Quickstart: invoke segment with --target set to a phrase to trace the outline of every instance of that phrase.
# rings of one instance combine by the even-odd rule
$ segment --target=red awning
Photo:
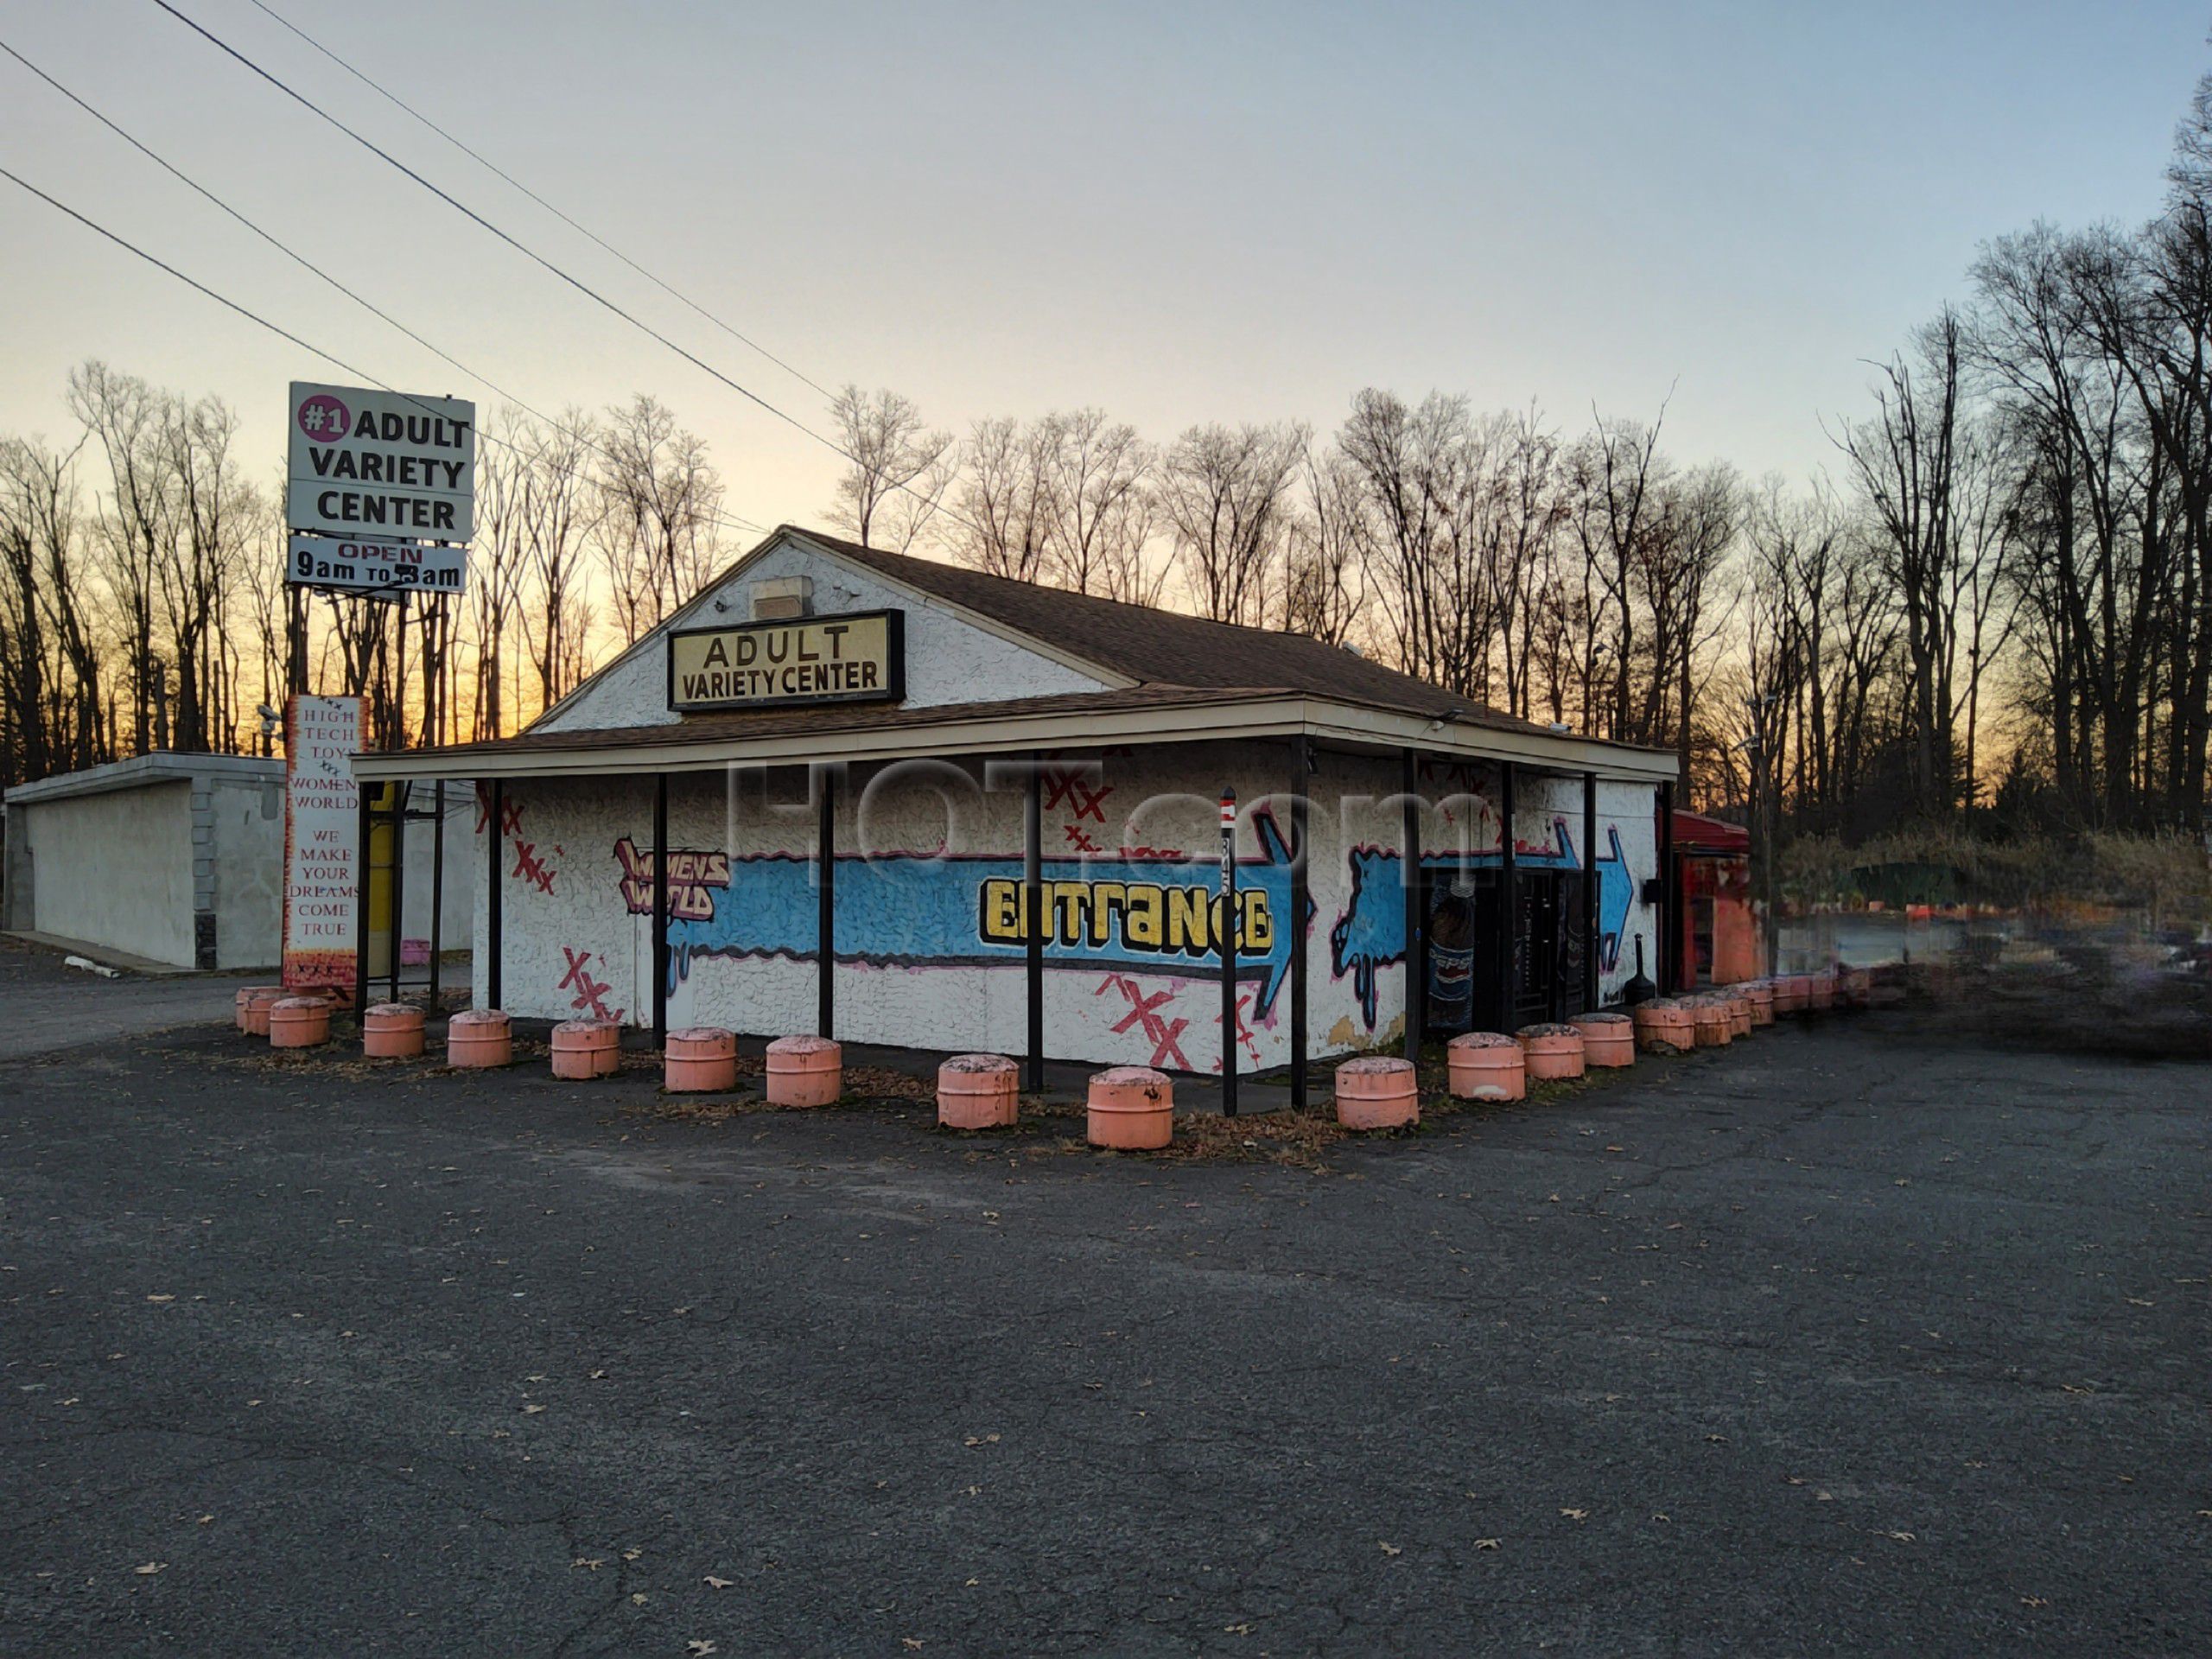
[[[1747,827],[1680,809],[1672,813],[1672,837],[1676,852],[1721,856],[1748,856],[1751,847]]]

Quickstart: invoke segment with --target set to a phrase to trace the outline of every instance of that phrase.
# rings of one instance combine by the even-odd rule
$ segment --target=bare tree
[[[599,458],[592,476],[597,499],[593,536],[607,579],[607,597],[615,623],[626,645],[644,636],[703,587],[716,568],[722,487],[701,439],[677,425],[673,413],[654,398],[640,393],[628,404],[611,408],[599,429]]]
[[[1130,424],[1110,423],[1102,410],[1088,408],[1051,417],[1055,436],[1048,472],[1053,516],[1046,542],[1045,571],[1049,581],[1075,591],[1128,600],[1157,588],[1157,578],[1147,571],[1147,549],[1154,531],[1154,503],[1147,486],[1154,458]]]
[[[1211,620],[1260,626],[1267,620],[1271,591],[1281,585],[1281,565],[1290,527],[1289,492],[1311,435],[1301,425],[1245,425],[1234,429],[1217,424],[1189,429],[1165,454],[1157,486],[1160,510],[1172,529],[1187,590],[1199,613]]]
[[[832,414],[847,467],[836,486],[836,499],[830,512],[830,521],[863,545],[906,552],[923,536],[938,513],[953,479],[954,445],[950,433],[929,429],[912,400],[885,388],[870,396],[849,383],[832,403]]]
[[[587,669],[592,608],[584,589],[583,550],[596,520],[599,502],[590,478],[595,430],[588,416],[573,408],[541,431],[525,475],[519,523],[530,574],[530,601],[521,611],[526,644],[538,680],[539,709],[549,708],[580,683]]]
[[[956,558],[987,573],[1027,582],[1037,582],[1045,569],[1048,544],[1062,516],[1058,467],[1062,428],[1059,416],[1049,415],[1025,424],[1009,416],[978,419],[963,450],[957,507],[946,534]]]

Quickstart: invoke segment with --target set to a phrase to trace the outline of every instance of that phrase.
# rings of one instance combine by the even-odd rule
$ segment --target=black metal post
[[[1515,834],[1516,768],[1510,761],[1501,764],[1500,884],[1500,918],[1498,976],[1503,1007],[1503,1025],[1509,1032],[1517,1028],[1519,1014],[1519,953],[1517,949],[1520,914]]]
[[[1302,732],[1293,739],[1291,747],[1293,788],[1290,804],[1292,851],[1288,918],[1278,918],[1276,925],[1292,928],[1290,965],[1292,1073],[1290,1077],[1292,1109],[1303,1111],[1307,1103],[1307,1072],[1309,1038],[1307,977],[1308,973],[1306,912],[1309,899],[1308,849],[1310,775],[1312,769],[1310,739]]]
[[[356,965],[353,1008],[358,1018],[365,1013],[368,989],[371,920],[370,917],[372,838],[371,793],[369,786],[357,782],[356,933]]]
[[[653,976],[652,1015],[655,1047],[665,1052],[668,1033],[669,936],[668,842],[669,779],[665,772],[656,775],[652,832],[653,856],[652,969]]]
[[[1237,1108],[1236,1000],[1236,968],[1241,934],[1236,876],[1236,796],[1233,788],[1224,787],[1220,802],[1221,826],[1220,918],[1217,930],[1217,945],[1221,962],[1221,1071],[1224,1116],[1235,1117]]]
[[[404,929],[404,874],[405,810],[408,785],[397,781],[389,785],[391,830],[390,890],[391,904],[388,963],[391,1001],[398,1001],[401,986],[401,959]]]
[[[446,787],[443,779],[437,779],[434,789],[435,822],[433,859],[433,890],[430,926],[429,1014],[435,1018],[441,1004],[442,954],[442,874],[446,823],[445,811]]]
[[[1402,752],[1402,842],[1401,867],[1404,905],[1405,977],[1404,1044],[1406,1059],[1418,1063],[1423,1037],[1424,988],[1421,983],[1421,817],[1417,793],[1417,768],[1415,753],[1409,749]]]
[[[487,1008],[496,1009],[500,1006],[503,934],[504,818],[504,781],[495,776],[489,784],[487,828],[486,997]]]
[[[1594,1011],[1599,1007],[1600,977],[1600,951],[1598,852],[1597,778],[1594,772],[1585,772],[1583,782],[1584,873],[1581,925],[1585,939],[1583,1000],[1585,1012]]]
[[[1027,1089],[1035,1094],[1044,1090],[1043,975],[1045,931],[1047,925],[1042,881],[1042,757],[1032,755],[1025,806],[1024,900]]]
[[[835,992],[834,988],[835,954],[834,899],[836,841],[836,772],[833,766],[824,765],[815,767],[819,807],[818,840],[817,848],[818,972],[817,1004],[817,1035],[827,1039],[834,1036]]]
[[[1658,987],[1661,995],[1671,995],[1678,988],[1678,963],[1676,861],[1674,847],[1674,785],[1670,780],[1659,785],[1658,797],[1659,895]]]

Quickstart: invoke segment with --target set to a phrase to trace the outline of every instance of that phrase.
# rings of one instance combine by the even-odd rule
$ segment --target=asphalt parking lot
[[[1564,1096],[1433,1120],[1414,1137],[1326,1148],[1319,1161],[1159,1162],[1085,1153],[1034,1133],[967,1142],[934,1132],[921,1105],[680,1121],[658,1115],[650,1075],[556,1085],[531,1065],[492,1077],[254,1054],[228,1033],[191,1029],[44,1054],[0,1074],[1,1647],[36,1654],[1427,1654],[1490,1651],[2202,1653],[2212,1649],[2212,1120],[2203,1066],[2092,1061],[1937,1044],[1879,1014],[1669,1062]]]

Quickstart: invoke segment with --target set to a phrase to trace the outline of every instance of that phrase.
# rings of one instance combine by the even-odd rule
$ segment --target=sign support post
[[[1221,799],[1221,921],[1217,933],[1221,958],[1221,1033],[1222,1098],[1224,1116],[1234,1118],[1237,1111],[1236,998],[1236,963],[1241,935],[1236,876],[1236,796],[1233,788],[1224,788]]]

